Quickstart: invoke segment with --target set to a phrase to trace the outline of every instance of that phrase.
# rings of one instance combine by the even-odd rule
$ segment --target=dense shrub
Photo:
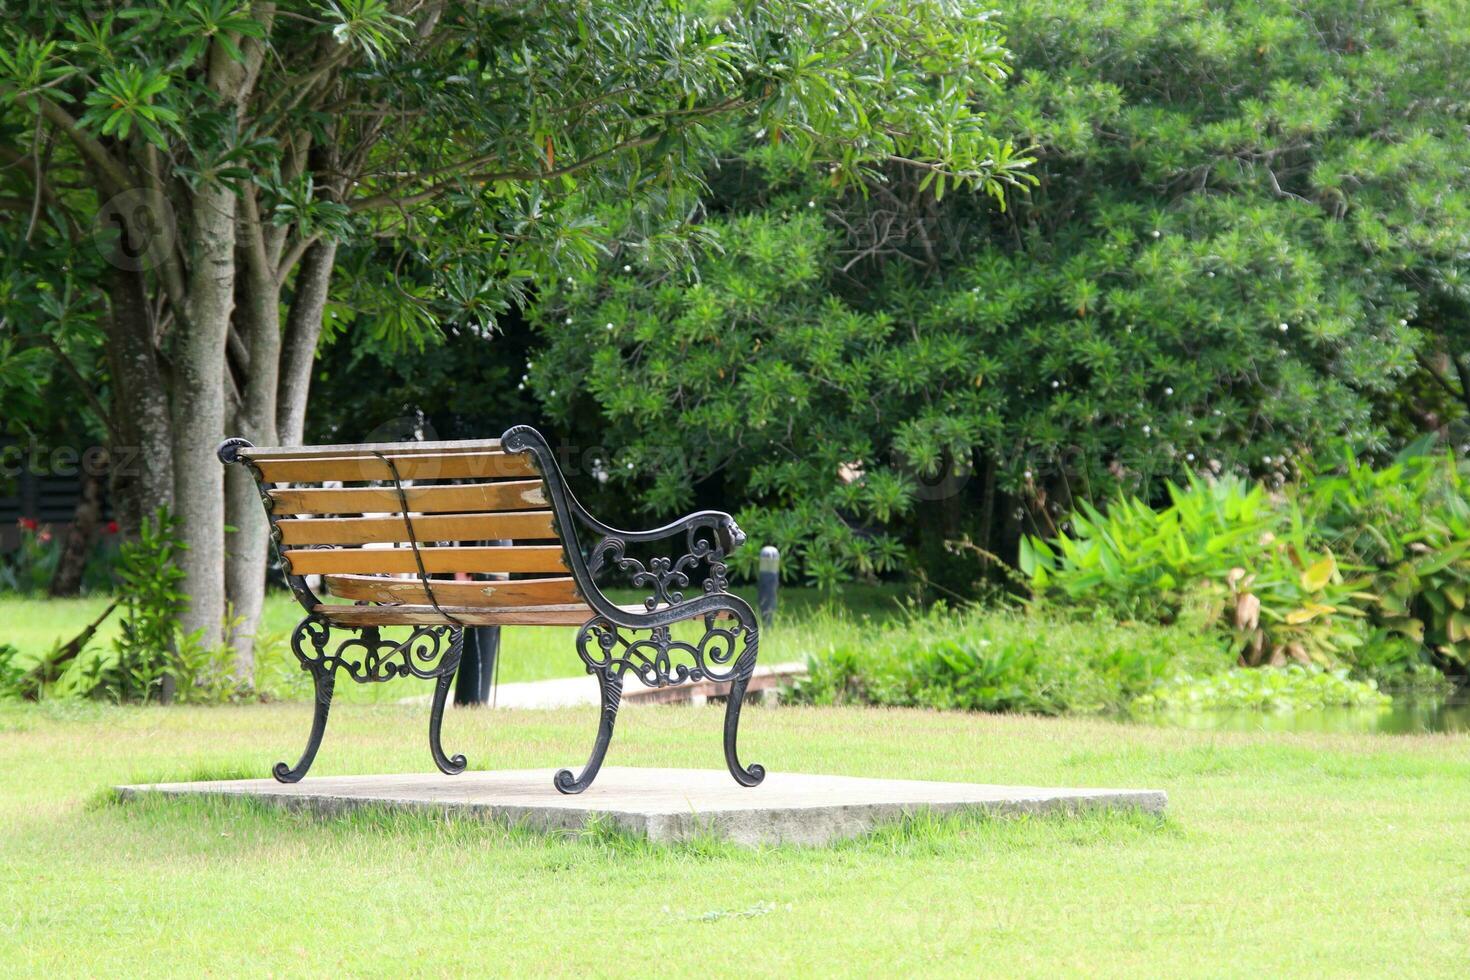
[[[1449,455],[1421,455],[1409,450],[1390,465],[1374,468],[1346,454],[1336,471],[1327,471],[1308,460],[1303,478],[1290,487],[1291,498],[1314,537],[1368,575],[1371,598],[1364,607],[1376,628],[1375,643],[1390,643],[1394,637],[1426,648],[1441,667],[1462,675],[1470,668],[1470,468]]]
[[[1470,616],[1465,608],[1470,581],[1470,513],[1464,468],[1451,457],[1411,455],[1379,469],[1348,457],[1337,471],[1324,470],[1306,459],[1300,479],[1272,492],[1234,477],[1211,480],[1192,475],[1184,486],[1170,486],[1170,504],[1155,509],[1136,497],[1119,497],[1103,512],[1083,503],[1066,524],[1066,532],[1050,540],[1027,539],[1020,561],[1040,603],[1170,624],[1186,606],[1213,610],[1206,618],[1216,630],[1233,635],[1242,663],[1347,663],[1377,677],[1411,679],[1416,665],[1430,659],[1441,668],[1462,671],[1470,658]]]
[[[856,702],[900,706],[1053,714],[1117,710],[1175,673],[1210,673],[1228,668],[1232,657],[1209,632],[1186,624],[1170,628],[974,612],[950,612],[940,608],[895,624],[856,626],[809,657],[810,674],[793,695],[800,701],[823,704]]]

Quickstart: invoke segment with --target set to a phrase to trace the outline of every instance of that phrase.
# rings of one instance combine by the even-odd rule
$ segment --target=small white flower
[[[1185,422],[1186,427],[1193,427],[1194,423],[1194,419],[1187,419]]]
[[[1152,431],[1151,426],[1146,424],[1147,425],[1142,426],[1142,432],[1146,435],[1151,434]]]
[[[623,271],[626,273],[630,273],[632,270],[631,264],[625,264],[623,267]]]
[[[551,397],[555,397],[557,393],[555,389],[551,389],[549,393],[550,398]]]
[[[1052,389],[1056,389],[1060,387],[1060,382],[1057,380],[1053,380],[1050,385]]]
[[[811,209],[815,207],[815,203],[814,200],[809,200],[807,204],[807,208]]]
[[[1289,325],[1283,322],[1278,325],[1278,330],[1284,333],[1289,330]]]
[[[1159,238],[1161,234],[1160,230],[1155,230],[1151,232],[1152,238]]]
[[[1271,455],[1263,456],[1263,463],[1266,465],[1271,465],[1273,461]]]
[[[1186,460],[1191,461],[1191,462],[1195,460],[1195,454],[1189,451],[1186,455]]]
[[[1212,271],[1208,271],[1210,272],[1207,272],[1207,277],[1210,278],[1214,278],[1216,274]]]
[[[1033,474],[1031,470],[1027,469],[1029,470],[1024,471],[1024,478],[1029,481],[1033,478]]]
[[[634,469],[634,465],[631,461],[626,464],[627,470],[631,471]]]
[[[1400,326],[1407,326],[1408,321],[1402,318],[1398,321]]]
[[[572,317],[569,316],[565,318],[565,325],[571,325],[573,321]]]
[[[1218,409],[1214,409],[1212,414],[1217,417],[1222,415],[1222,411]]]
[[[1167,396],[1172,396],[1174,393],[1174,389],[1171,387],[1166,387],[1164,390],[1164,394]]]
[[[614,325],[611,321],[605,324],[605,329],[609,330],[609,331],[614,329]]]
[[[525,388],[525,383],[523,382],[517,385],[517,390],[522,392]]]

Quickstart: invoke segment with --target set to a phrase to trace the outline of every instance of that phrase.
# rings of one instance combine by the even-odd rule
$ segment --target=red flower
[[[109,535],[114,535],[120,532],[120,525],[115,519],[107,523],[105,527],[105,532]]]
[[[21,529],[29,531],[36,531],[39,526],[37,519],[26,517],[22,517],[18,519],[17,524]]]

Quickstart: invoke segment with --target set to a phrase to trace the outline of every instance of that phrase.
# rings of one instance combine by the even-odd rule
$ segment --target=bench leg
[[[745,646],[737,663],[727,702],[724,730],[724,749],[727,765],[734,779],[743,786],[752,787],[761,783],[766,774],[763,766],[756,763],[744,768],[739,761],[737,751],[737,739],[740,714],[746,690],[753,674],[757,657],[758,635],[752,627],[746,635]]]
[[[429,743],[432,756],[440,771],[451,776],[463,772],[467,763],[466,757],[460,753],[447,758],[442,746],[440,734],[441,725],[448,695],[454,680],[454,671],[451,669],[438,677],[432,703],[429,728]],[[462,637],[458,642],[462,643]]]
[[[312,668],[315,691],[315,711],[311,730],[307,744],[295,767],[289,767],[283,762],[278,762],[273,769],[274,778],[283,783],[295,783],[302,779],[312,764],[319,748],[324,734],[334,689],[334,672],[332,668]]]
[[[564,769],[556,773],[554,783],[557,790],[565,794],[578,794],[585,790],[595,778],[604,760],[613,731],[617,713],[621,702],[622,674],[611,670],[600,670],[595,673],[598,678],[601,692],[601,716],[596,741],[590,758],[579,776],[574,777],[570,770]]]

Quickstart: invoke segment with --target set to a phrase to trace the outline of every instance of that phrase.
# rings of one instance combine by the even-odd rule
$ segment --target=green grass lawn
[[[741,754],[776,770],[1031,784],[1160,787],[1171,794],[1169,816],[917,821],[838,848],[744,850],[718,843],[660,848],[599,832],[548,839],[472,821],[372,812],[330,819],[258,809],[246,803],[107,803],[107,788],[120,782],[268,773],[268,764],[299,752],[309,718],[306,704],[160,709],[56,703],[0,706],[0,966],[3,974],[433,974],[478,972],[574,975],[1036,974],[1463,974],[1470,943],[1470,740],[1463,736],[1272,735],[1171,730],[1114,723],[877,709],[748,708]],[[462,710],[445,719],[445,744],[479,768],[580,764],[591,742],[595,708],[547,712]],[[336,710],[313,775],[427,770],[425,707],[348,703]],[[608,764],[721,766],[719,709],[640,706],[624,711]]]

